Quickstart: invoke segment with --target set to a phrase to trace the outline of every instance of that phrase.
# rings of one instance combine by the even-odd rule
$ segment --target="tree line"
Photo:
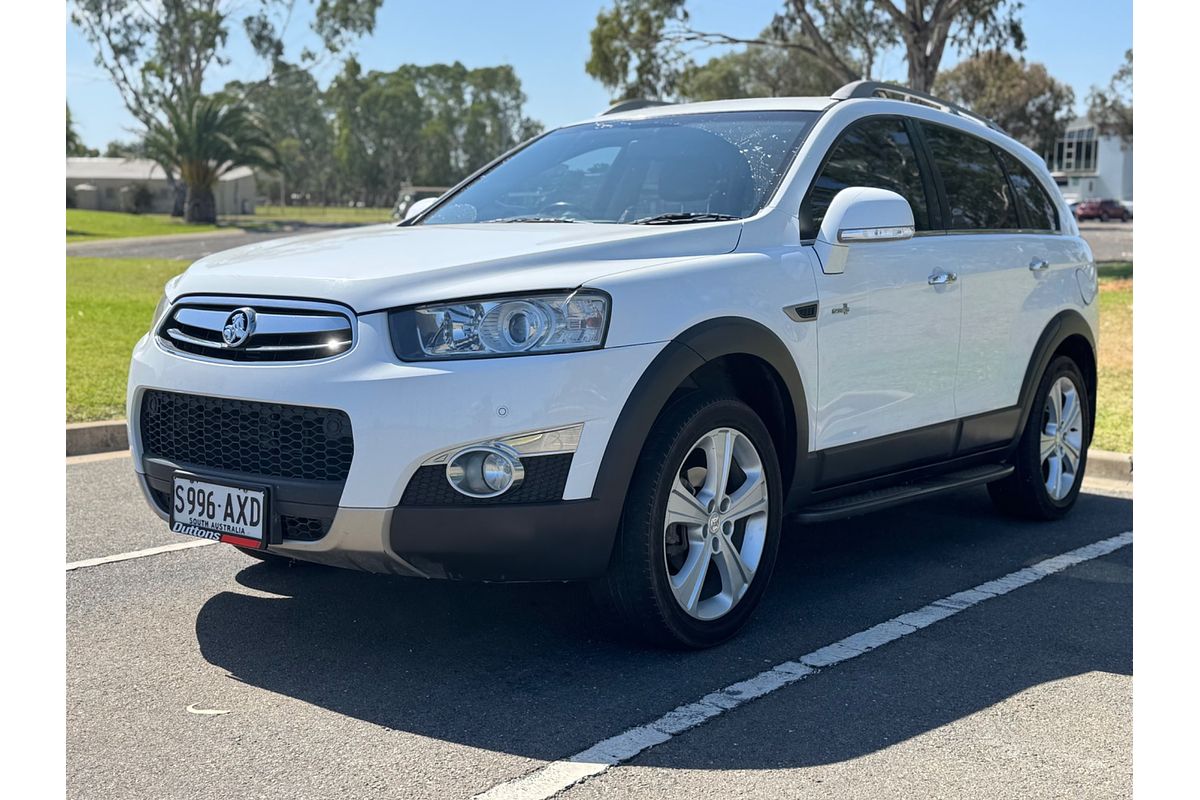
[[[392,71],[366,71],[351,57],[328,87],[322,91],[311,74],[301,68],[287,70],[266,84],[229,83],[220,95],[257,112],[266,123],[280,157],[281,168],[276,175],[266,176],[265,189],[269,197],[283,196],[290,202],[317,204],[360,202],[369,206],[390,206],[403,185],[448,187],[511,147],[541,131],[541,125],[524,115],[525,94],[511,66],[468,69],[463,64],[403,65]]]
[[[207,221],[216,213],[211,191],[222,170],[241,165],[257,167],[264,192],[286,203],[391,205],[404,186],[448,186],[542,128],[524,114],[525,94],[511,65],[470,69],[459,63],[364,71],[349,49],[358,38],[372,33],[381,0],[158,0],[154,3],[130,3],[126,0],[72,0],[72,18],[94,47],[97,64],[106,70],[142,130],[134,141],[109,143],[105,155],[155,158],[177,182],[176,212],[190,220]],[[991,118],[1039,153],[1048,153],[1074,113],[1075,93],[1038,64],[1025,61],[1020,0],[785,0],[757,36],[741,37],[694,26],[685,0],[613,0],[595,19],[585,71],[621,99],[703,100],[760,96],[825,95],[851,80],[876,78],[884,54],[901,52],[910,87],[936,93]],[[1093,87],[1087,99],[1090,112],[1104,131],[1132,136],[1132,54],[1106,87]],[[202,89],[209,66],[229,63],[227,44],[231,29],[240,24],[260,60],[257,77],[233,82],[207,96]],[[297,4],[310,6],[316,46],[288,46],[286,33]],[[341,60],[341,72],[322,90],[311,71],[329,59]],[[74,133],[67,110],[68,154],[93,154]],[[949,46],[968,54],[954,69],[939,68]],[[706,59],[704,49],[717,45],[737,48]]]
[[[126,0],[72,0],[70,17],[93,46],[96,64],[105,70],[141,129],[135,141],[109,143],[106,155],[151,157],[164,168],[176,188],[176,213],[194,222],[215,220],[213,189],[221,174],[237,166],[256,167],[268,191],[277,191],[284,202],[392,204],[405,184],[447,186],[542,128],[524,114],[525,95],[511,66],[469,69],[459,63],[424,66],[403,65],[392,71],[364,71],[348,50],[359,37],[372,34],[381,0],[259,0],[249,3],[226,0],[158,0],[153,3],[131,3]],[[230,83],[217,92],[204,92],[205,76],[213,65],[229,65],[228,40],[235,27],[243,30],[260,62],[244,66],[253,79]],[[318,45],[289,46],[289,27],[298,4],[312,10],[308,32]],[[312,76],[313,68],[332,59],[342,60],[342,70],[324,91]],[[74,132],[67,109],[67,153],[89,154]]]
[[[1043,65],[1024,60],[1025,41],[1019,0],[906,0],[785,0],[757,36],[745,37],[695,27],[686,0],[615,0],[599,13],[591,33],[591,50],[584,69],[613,93],[614,99],[642,97],[687,101],[766,96],[827,95],[846,83],[861,79],[877,79],[882,55],[897,51],[903,55],[908,87],[942,96],[990,118],[1040,155],[1047,155],[1074,115],[1074,89],[1051,76]],[[1089,114],[1105,132],[1132,137],[1132,54],[1131,50],[1107,87],[1092,87],[1087,98]],[[947,47],[954,47],[967,56],[950,70],[940,69]],[[707,47],[733,45],[737,49],[704,60]]]

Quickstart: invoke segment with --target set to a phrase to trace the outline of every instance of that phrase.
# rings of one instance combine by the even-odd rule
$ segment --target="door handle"
[[[1029,269],[1033,271],[1042,271],[1049,268],[1049,263],[1046,259],[1036,258],[1029,262]]]
[[[939,270],[929,276],[927,284],[935,286],[952,284],[957,281],[957,277],[956,273]]]

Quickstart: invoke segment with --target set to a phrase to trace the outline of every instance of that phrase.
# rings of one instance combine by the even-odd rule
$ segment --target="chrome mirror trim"
[[[840,229],[838,233],[838,240],[842,243],[865,242],[894,241],[910,239],[914,236],[915,230],[913,226],[881,226],[866,228]]]

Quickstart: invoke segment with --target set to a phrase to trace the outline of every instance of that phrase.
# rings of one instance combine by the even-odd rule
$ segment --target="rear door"
[[[1061,302],[1063,277],[1073,274],[1070,243],[1046,226],[1058,227],[1053,205],[1027,168],[989,142],[958,129],[922,121],[922,135],[938,180],[945,234],[941,261],[958,275],[962,302],[962,330],[954,395],[958,416],[965,418],[1014,408],[1031,352],[1045,324]],[[961,451],[991,445],[1011,434],[998,419],[994,425],[965,425]]]
[[[958,288],[954,283],[932,285],[929,278],[938,271],[937,238],[926,235],[932,229],[932,185],[914,140],[912,121],[897,116],[872,116],[851,123],[835,143],[801,206],[802,237],[814,238],[832,198],[844,187],[863,186],[892,190],[906,198],[912,208],[917,235],[906,241],[866,243],[852,248],[842,274],[818,273],[818,399],[814,432],[816,449],[823,450],[868,442],[886,443],[883,437],[955,419],[954,394],[961,310]],[[845,481],[892,465],[883,456],[896,456],[895,462],[935,459],[948,454],[954,437],[922,436],[879,451],[842,450],[847,457],[828,457],[822,483]]]

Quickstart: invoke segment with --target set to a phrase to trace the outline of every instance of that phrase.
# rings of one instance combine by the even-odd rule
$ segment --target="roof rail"
[[[673,103],[660,100],[640,98],[636,98],[617,102],[601,113],[600,116],[608,115],[623,112],[637,110],[644,108],[668,105]]]
[[[927,93],[894,84],[874,81],[862,80],[846,84],[831,95],[834,100],[842,100],[877,97],[886,98],[890,97],[933,107],[957,115],[971,119],[993,130],[1007,135],[1006,131],[993,121],[962,106]]]

